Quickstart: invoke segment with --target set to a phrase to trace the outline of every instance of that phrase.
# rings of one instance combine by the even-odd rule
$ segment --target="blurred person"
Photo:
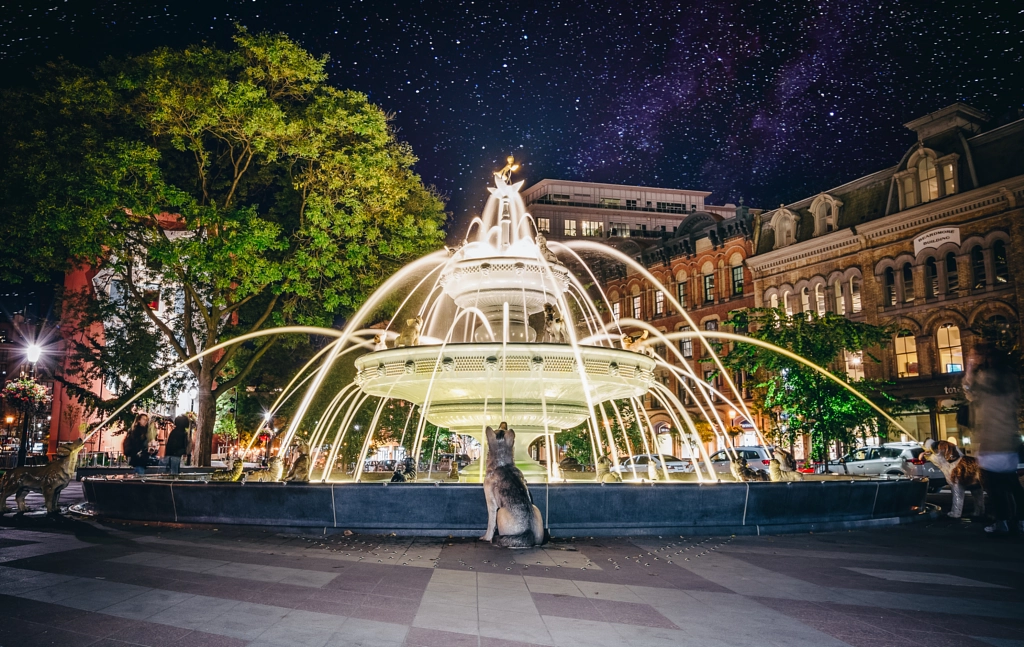
[[[122,450],[127,459],[130,466],[134,468],[135,474],[144,475],[149,458],[148,445],[149,424],[150,420],[148,414],[140,413],[136,417],[124,440]]]
[[[173,474],[180,474],[180,469],[182,458],[187,452],[188,446],[188,434],[189,420],[187,416],[183,415],[178,415],[174,420],[174,426],[167,439],[165,446],[165,458],[167,459],[168,473]]]
[[[982,486],[989,499],[994,522],[985,528],[985,533],[1000,534],[1009,532],[1011,520],[1017,519],[1016,531],[1024,531],[1024,490],[1016,473],[1021,439],[1018,420],[1020,401],[1020,389],[1019,378],[1007,353],[986,342],[978,342],[972,351],[962,386],[970,405],[972,443],[981,473]]]

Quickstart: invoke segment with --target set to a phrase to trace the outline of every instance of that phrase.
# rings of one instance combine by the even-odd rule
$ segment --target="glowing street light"
[[[27,347],[26,352],[28,361],[33,365],[37,363],[40,358],[42,352],[42,348],[38,344],[32,343]]]

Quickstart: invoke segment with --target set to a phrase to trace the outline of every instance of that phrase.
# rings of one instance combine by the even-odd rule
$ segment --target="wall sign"
[[[915,255],[919,254],[922,250],[929,248],[937,248],[949,242],[959,245],[961,241],[960,236],[960,232],[958,227],[947,227],[931,230],[923,233],[914,238],[914,249]]]

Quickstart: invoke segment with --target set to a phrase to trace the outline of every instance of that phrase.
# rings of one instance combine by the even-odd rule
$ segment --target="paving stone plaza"
[[[30,516],[5,518],[0,533],[0,640],[2,647],[61,646],[213,646],[522,647],[530,645],[617,647],[772,645],[791,647],[1024,646],[1024,557],[1020,540],[984,538],[979,524],[955,523],[944,517],[915,524],[842,533],[733,537],[580,538],[556,541],[540,549],[512,551],[474,540],[299,534],[268,529],[105,524]],[[73,483],[66,495],[69,502],[81,495]]]

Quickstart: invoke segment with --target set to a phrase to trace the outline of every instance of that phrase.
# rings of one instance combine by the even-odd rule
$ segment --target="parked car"
[[[929,489],[934,492],[945,485],[945,480],[940,470],[931,463],[922,458],[923,448],[917,442],[897,442],[874,447],[865,447],[855,450],[838,460],[829,462],[829,471],[836,473],[867,476],[912,476],[927,477],[930,482]]]
[[[711,455],[710,459],[716,473],[730,475],[731,471],[730,463],[735,452],[746,460],[749,468],[755,470],[768,471],[772,455],[772,448],[767,446],[742,446],[727,450],[721,450]]]
[[[932,493],[937,492],[947,485],[945,478],[940,469],[923,457],[924,448],[916,443],[892,443],[886,446],[898,447],[908,445],[902,451],[900,455],[903,461],[902,467],[905,474],[910,477],[929,478],[928,492]]]
[[[659,473],[663,472],[661,461],[659,455],[637,455],[619,462],[618,468],[612,466],[611,471],[620,473],[624,478],[632,478],[634,467],[638,478],[647,478],[651,464]],[[680,459],[670,455],[663,454],[665,461],[665,468],[670,473],[691,473],[695,470],[691,459]]]

